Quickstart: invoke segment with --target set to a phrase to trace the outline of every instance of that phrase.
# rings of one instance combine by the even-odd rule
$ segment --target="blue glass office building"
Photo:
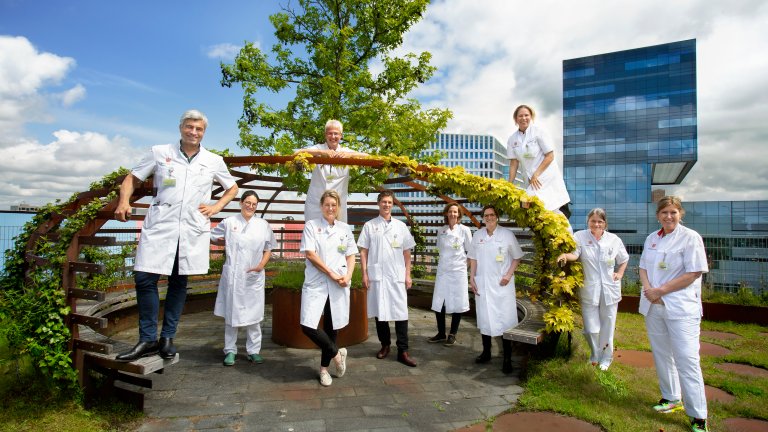
[[[632,257],[630,265],[634,270],[646,235],[658,227],[652,195],[652,189],[681,183],[697,160],[696,40],[677,42],[563,61],[563,128],[564,176],[572,201],[571,223],[576,230],[586,228],[586,214],[594,207],[603,207],[609,215],[609,229],[623,238]],[[765,286],[763,279],[768,259],[768,201],[736,202],[684,202],[687,212],[684,223],[704,236],[712,270],[708,277],[716,286],[733,287],[745,282],[753,287]]]

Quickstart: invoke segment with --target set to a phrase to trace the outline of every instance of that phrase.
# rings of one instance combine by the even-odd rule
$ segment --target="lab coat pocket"
[[[397,277],[396,281],[399,283],[405,283],[406,271],[405,267],[397,266],[396,271],[396,277]]]
[[[380,264],[370,264],[367,269],[369,281],[381,281],[382,279],[382,265]]]
[[[189,225],[193,232],[200,233],[210,232],[210,220],[202,214],[198,208],[188,207],[187,210],[189,217],[188,221]]]

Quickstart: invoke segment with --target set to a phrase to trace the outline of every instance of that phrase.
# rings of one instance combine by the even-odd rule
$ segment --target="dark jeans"
[[[139,330],[140,342],[157,341],[157,323],[159,308],[158,282],[161,274],[136,271],[134,276],[137,302],[139,313]],[[168,276],[168,287],[165,301],[163,323],[161,337],[171,338],[175,337],[178,323],[185,303],[188,276],[178,274],[178,247],[177,249],[172,274]]]
[[[444,304],[440,312],[435,312],[436,319],[438,331],[438,335],[442,336],[446,336],[445,329],[446,331],[445,320],[445,306]],[[460,324],[462,313],[451,313],[451,320],[450,333],[448,334],[456,335]]]
[[[338,331],[333,329],[333,324],[330,305],[330,299],[327,299],[323,313],[323,329],[316,329],[301,325],[303,333],[319,347],[320,347],[322,352],[321,357],[321,367],[327,367],[330,365],[330,361],[337,355],[338,351],[336,343],[337,335]]]
[[[395,321],[396,343],[399,354],[408,350],[408,320],[404,320],[402,321]],[[381,321],[377,318],[375,318],[378,338],[382,346],[391,345],[391,333],[388,321]]]

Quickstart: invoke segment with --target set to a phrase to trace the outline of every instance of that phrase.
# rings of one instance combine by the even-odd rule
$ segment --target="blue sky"
[[[245,154],[237,145],[242,90],[221,88],[219,62],[230,60],[246,40],[268,50],[275,38],[268,17],[286,1],[136,1],[128,3],[99,0],[0,0],[0,150],[0,210],[21,201],[37,204],[65,198],[120,166],[132,167],[149,146],[178,140],[177,119],[186,108],[203,110],[211,120],[203,145]],[[581,2],[485,0],[433,1],[423,19],[407,34],[401,51],[430,51],[438,71],[435,77],[412,94],[426,106],[449,107],[455,114],[446,131],[494,135],[503,142],[514,129],[510,111],[521,102],[537,106],[540,122],[554,138],[562,135],[562,60],[571,58],[693,38],[698,39],[699,161],[682,185],[672,190],[688,200],[741,199],[768,199],[768,164],[764,164],[768,103],[763,96],[768,90],[768,31],[768,6],[762,1],[738,1],[720,4],[701,0],[618,2],[587,0]],[[285,98],[265,95],[278,104]]]

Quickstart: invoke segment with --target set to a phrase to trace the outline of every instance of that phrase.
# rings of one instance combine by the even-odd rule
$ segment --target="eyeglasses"
[[[498,216],[495,214],[485,214],[484,213],[483,218],[495,218]]]

